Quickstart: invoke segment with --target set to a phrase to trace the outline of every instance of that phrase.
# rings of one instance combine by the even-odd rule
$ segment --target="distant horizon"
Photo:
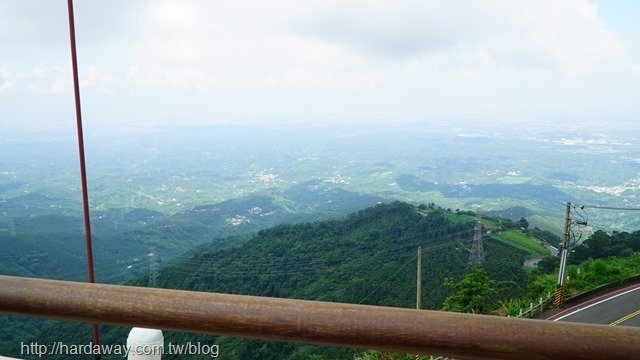
[[[465,128],[472,130],[479,130],[491,127],[510,126],[510,130],[517,129],[550,128],[561,128],[567,131],[577,130],[586,131],[590,128],[595,132],[601,131],[612,126],[620,131],[640,131],[640,122],[630,119],[575,118],[567,117],[551,117],[539,119],[528,119],[503,117],[490,119],[483,117],[477,117],[466,116],[460,117],[429,119],[412,119],[390,122],[370,120],[353,120],[345,121],[341,119],[311,120],[310,119],[273,121],[268,122],[255,120],[237,121],[217,119],[213,120],[193,120],[165,122],[145,122],[115,123],[101,122],[95,123],[88,119],[84,119],[84,131],[89,135],[93,132],[116,131],[154,131],[175,128],[194,128],[201,127],[205,128],[226,127],[276,129],[297,129],[304,130],[329,127],[338,129],[363,128],[370,130],[381,129],[407,129],[413,127],[422,130],[440,131],[447,129],[451,130]],[[68,118],[67,124],[63,124],[39,126],[26,124],[12,126],[4,129],[5,134],[18,133],[49,133],[62,132],[76,134],[75,116]],[[497,128],[497,132],[504,131]]]

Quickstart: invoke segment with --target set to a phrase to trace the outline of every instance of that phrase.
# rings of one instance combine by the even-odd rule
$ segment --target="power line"
[[[304,256],[309,254],[301,254],[304,255],[295,257],[287,256],[279,256],[273,260],[279,260],[292,261],[294,264],[267,264],[254,261],[233,264],[230,269],[225,263],[217,266],[207,266],[207,270],[217,270],[227,272],[241,272],[258,269],[271,270],[275,268],[290,268],[294,266],[320,265],[329,264],[353,258],[354,252],[361,251],[371,251],[377,254],[392,252],[396,252],[416,246],[415,244],[406,240],[422,237],[428,234],[432,234],[434,230],[421,233],[402,237],[400,239],[407,242],[384,249],[377,249],[380,244],[369,242],[363,242],[357,246],[345,247],[341,249],[349,252],[327,259],[319,260],[314,256]],[[176,269],[190,269],[192,274],[194,269],[202,265],[202,260],[195,255],[187,259],[179,260],[179,259],[163,268],[161,272],[170,271]],[[460,231],[433,236],[429,236],[431,240],[444,240],[455,239],[462,235],[470,233],[472,229],[466,229]],[[432,243],[426,247],[429,247],[441,245],[441,243]],[[224,251],[223,248],[217,251]]]
[[[225,278],[242,278],[253,277],[261,275],[278,276],[283,276],[316,273],[324,271],[329,272],[337,269],[333,266],[326,268],[318,268],[317,265],[326,266],[344,264],[346,260],[354,259],[352,254],[340,259],[329,260],[317,263],[315,262],[296,262],[289,264],[261,264],[265,266],[250,266],[244,269],[234,266],[230,268],[226,266],[219,267],[213,266],[208,266],[203,270],[213,275],[221,276]],[[196,262],[189,264],[181,264],[177,266],[172,265],[162,271],[168,274],[174,273],[186,275],[192,275],[198,272],[196,269],[204,265],[201,263]],[[423,250],[434,250],[439,248],[457,245],[459,242],[454,242],[438,243],[427,245]],[[407,254],[399,251],[395,251],[396,255],[388,256],[385,259],[392,261],[397,261],[406,258]],[[413,248],[416,244],[406,244],[402,247],[405,249]],[[215,271],[212,274],[211,270]],[[381,252],[386,253],[387,251]]]
[[[259,275],[283,275],[288,273],[315,272],[320,270],[317,266],[332,266],[332,271],[334,266],[354,259],[354,252],[358,250],[349,249],[351,252],[342,256],[320,261],[307,261],[314,260],[309,258],[305,259],[289,258],[293,262],[286,264],[252,264],[246,263],[241,266],[234,264],[231,266],[213,266],[207,265],[205,271],[210,272],[219,272],[221,276],[228,277],[241,277]],[[199,268],[205,265],[197,259],[189,259],[189,261],[182,263],[167,266],[162,272],[170,273],[173,272],[192,275]],[[388,260],[399,260],[407,255],[399,250],[407,250],[416,246],[414,244],[405,244],[400,247],[375,252],[378,255],[388,253],[393,254],[384,258]],[[459,244],[456,240],[455,242],[437,243],[430,244],[422,249],[434,249]]]
[[[242,277],[257,270],[266,275],[280,275],[295,271],[305,273],[317,271],[318,267],[329,267],[341,264],[352,258],[354,252],[364,251],[379,254],[388,254],[386,258],[395,260],[407,255],[404,251],[416,246],[416,242],[410,240],[426,237],[433,241],[441,241],[454,240],[458,243],[465,240],[473,230],[472,228],[464,229],[475,220],[471,220],[457,225],[463,228],[450,233],[440,233],[441,229],[432,229],[415,234],[403,235],[396,240],[404,242],[389,247],[380,249],[381,244],[353,238],[346,248],[341,248],[342,252],[328,259],[318,260],[308,252],[292,257],[286,255],[274,258],[277,262],[268,264],[254,260],[231,264],[214,264],[203,269],[203,260],[192,254],[188,258],[176,259],[161,268],[156,264],[159,275],[164,272],[177,274],[192,275],[199,269],[203,271],[228,277]],[[107,276],[100,276],[100,282],[121,281],[125,279],[139,278],[145,275],[140,267],[154,267],[148,253],[117,261],[121,265],[110,263],[96,264],[95,268]],[[81,278],[79,270],[75,270],[56,274],[57,279]],[[430,243],[426,248],[441,247],[443,243]],[[149,281],[154,276],[148,271]],[[223,248],[217,250],[213,256],[217,256],[217,251],[223,251]],[[157,252],[153,251],[156,255],[157,262]]]
[[[608,206],[588,205],[574,205],[574,207],[578,207],[581,209],[589,208],[598,209],[609,210],[630,211],[640,211],[640,208],[636,207],[614,207]]]
[[[134,269],[127,268],[108,263],[97,264],[96,268],[106,275],[100,277],[100,282],[109,282],[117,279],[138,278],[145,275],[138,272],[140,266],[157,267],[159,276],[163,273],[170,273],[186,275],[191,275],[201,270],[209,273],[223,276],[240,278],[257,271],[265,275],[282,275],[293,272],[310,273],[317,271],[321,268],[326,268],[342,264],[353,258],[355,252],[371,252],[379,255],[384,253],[387,259],[398,260],[406,255],[405,251],[416,246],[415,239],[426,237],[433,241],[423,249],[430,249],[457,244],[461,241],[465,241],[474,229],[464,227],[476,221],[472,220],[458,224],[462,229],[449,233],[436,234],[442,230],[434,229],[408,235],[403,235],[396,240],[403,242],[386,248],[379,248],[382,244],[359,239],[352,239],[350,243],[340,248],[342,252],[330,258],[319,260],[311,254],[303,253],[296,256],[282,256],[274,257],[275,262],[269,263],[260,262],[255,259],[245,259],[241,263],[217,264],[208,264],[204,269],[203,259],[194,254],[187,258],[177,259],[167,264],[160,269],[157,259],[157,251],[150,251],[156,256],[153,260],[148,254],[133,257],[119,261],[121,265],[134,264]],[[57,274],[56,278],[67,279],[71,277],[80,279],[79,271],[70,271],[62,274]],[[151,271],[147,273],[150,281],[154,277]],[[213,256],[217,256],[217,251],[225,251],[223,247],[216,250]],[[451,239],[455,243],[450,243]],[[156,264],[151,264],[155,260]]]
[[[385,280],[381,283],[372,291],[359,302],[357,304],[361,304],[366,300],[373,294],[377,292],[380,288],[390,280],[395,277],[398,273],[404,269],[416,259],[418,255],[416,254],[402,266],[391,275]]]
[[[370,241],[369,242],[362,240],[354,239],[351,244],[344,244],[345,250],[349,250],[350,254],[345,254],[346,257],[350,257],[354,251],[362,250],[383,251],[392,251],[396,249],[402,249],[407,247],[416,246],[407,240],[428,236],[432,244],[439,240],[446,240],[470,233],[473,229],[464,229],[458,231],[436,235],[432,235],[433,231],[428,231],[416,234],[405,236],[403,235],[395,240],[401,240],[404,242],[384,249],[377,249],[377,247],[383,245],[382,243]],[[297,261],[311,260],[315,259],[315,252],[303,254],[311,256],[295,258]],[[188,261],[192,260],[199,261],[195,257],[191,257]],[[253,264],[248,264],[247,262],[246,267],[253,267]],[[227,249],[217,249],[221,252]],[[466,223],[464,224],[472,223],[471,222]],[[353,246],[355,245],[361,245],[359,246]]]

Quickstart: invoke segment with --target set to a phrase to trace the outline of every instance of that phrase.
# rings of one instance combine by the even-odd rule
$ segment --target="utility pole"
[[[416,290],[417,288],[416,295],[416,309],[420,309],[421,307],[421,285],[422,279],[421,281],[422,265],[422,249],[420,245],[418,246],[417,255],[417,265]]]
[[[554,305],[556,308],[560,308],[564,307],[564,285],[565,275],[570,239],[571,215],[570,213],[572,204],[569,201],[566,205],[566,214],[565,219],[562,250],[560,258],[560,265],[556,292],[554,298]]]

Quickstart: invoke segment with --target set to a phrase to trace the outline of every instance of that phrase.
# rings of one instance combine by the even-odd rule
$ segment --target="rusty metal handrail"
[[[420,310],[299,300],[122,286],[0,276],[0,312],[66,320],[146,327],[179,331],[371,349],[474,358],[532,359],[560,358],[581,359],[608,358],[629,358],[640,354],[640,329],[636,328],[566,323]]]

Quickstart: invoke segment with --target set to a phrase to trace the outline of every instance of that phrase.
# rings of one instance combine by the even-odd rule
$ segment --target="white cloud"
[[[569,112],[579,109],[587,114],[599,106],[599,115],[606,114],[608,107],[639,111],[628,98],[640,75],[639,62],[601,21],[597,7],[587,0],[499,0],[477,1],[413,0],[307,0],[214,2],[203,0],[151,0],[145,1],[79,2],[76,11],[82,87],[88,90],[121,97],[133,92],[147,98],[167,99],[182,94],[189,99],[191,107],[211,116],[218,116],[209,99],[224,99],[224,105],[240,117],[254,103],[253,113],[276,117],[292,107],[306,114],[316,111],[322,116],[352,114],[364,116],[407,112],[406,116],[510,111],[528,115],[530,111]],[[0,0],[0,40],[11,39],[5,60],[13,64],[0,66],[0,92],[32,92],[42,94],[70,91],[68,59],[68,42],[64,15],[53,2],[43,1],[34,8]],[[2,20],[19,27],[15,33]],[[130,97],[121,101],[124,114]],[[55,14],[55,21],[45,17],[48,12]],[[557,101],[572,93],[572,100]]]
[[[298,20],[303,34],[333,43],[339,43],[351,48],[380,56],[405,57],[435,54],[452,54],[464,49],[470,54],[481,52],[503,63],[510,63],[520,66],[555,65],[569,72],[590,70],[604,60],[620,57],[624,51],[613,33],[605,29],[598,17],[596,6],[585,0],[545,1],[471,1],[453,2],[442,0],[429,1],[351,1],[346,3],[341,1],[324,1],[325,7],[316,14]]]
[[[28,92],[38,94],[59,94],[71,91],[72,85],[71,65],[67,64],[60,66],[49,66],[42,64],[38,64],[27,70],[23,71],[14,71],[10,65],[5,63],[0,68],[0,91]],[[113,93],[113,87],[115,86],[116,80],[112,76],[101,71],[96,66],[88,66],[87,68],[80,71],[80,83],[82,89],[94,89],[101,93]]]
[[[0,68],[0,92],[4,92],[9,91],[15,88],[17,80],[19,80],[19,75],[14,73],[9,70],[9,64],[3,64]]]
[[[532,68],[542,69],[569,76],[586,76],[603,73],[616,73],[624,61],[625,51],[614,34],[605,29],[597,14],[597,7],[586,0],[543,1],[533,0],[516,2],[499,0],[485,2],[467,1],[453,3],[443,0],[421,1],[347,1],[327,0],[323,1],[288,1],[265,5],[261,2],[245,1],[214,3],[207,1],[149,1],[139,17],[144,25],[133,39],[135,50],[131,63],[149,67],[145,72],[157,74],[147,77],[150,86],[158,86],[161,82],[176,89],[221,89],[326,87],[351,88],[356,79],[379,79],[378,84],[387,82],[379,74],[397,75],[398,71],[409,64],[414,67],[437,59],[439,76],[457,76],[486,79]]]
[[[614,34],[605,29],[597,14],[597,7],[587,0],[463,1],[454,3],[443,0],[410,0],[400,1],[362,0],[286,1],[269,4],[253,1],[213,2],[200,0],[184,1],[155,0],[127,8],[121,1],[115,8],[128,15],[119,44],[108,43],[118,54],[121,67],[110,74],[101,72],[114,83],[145,72],[149,86],[164,85],[178,89],[200,89],[219,86],[226,87],[269,86],[287,81],[294,86],[308,81],[312,85],[325,82],[334,85],[342,80],[352,82],[343,75],[357,72],[355,78],[369,77],[381,67],[403,66],[421,57],[441,56],[452,73],[479,73],[489,68],[556,68],[569,75],[587,75],[594,72],[611,71],[613,64],[619,64],[624,56],[624,50]],[[83,20],[83,7],[91,16],[101,12],[83,5],[77,12],[77,17]],[[90,27],[79,27],[79,37]],[[99,33],[101,29],[91,29],[90,34]],[[85,42],[93,50],[100,47]],[[110,9],[114,18],[121,15]]]
[[[92,89],[96,89],[97,92],[104,94],[114,94],[117,80],[110,74],[104,72],[99,69],[95,66],[92,65],[87,67],[86,71],[81,72],[81,77],[80,84],[82,88]]]
[[[142,65],[134,65],[129,68],[127,73],[125,82],[129,87],[132,86],[136,88],[154,86],[167,87],[174,91],[203,90],[207,88],[212,81],[206,72],[200,69],[175,67],[169,67],[154,65],[140,66]]]
[[[59,94],[70,88],[71,82],[69,79],[70,73],[64,66],[48,66],[39,64],[26,71],[13,71],[8,64],[4,64],[0,69],[0,79],[2,82],[0,86],[0,90],[5,91],[26,91],[41,94]]]
[[[524,29],[522,36],[523,43],[533,47],[538,53],[547,58],[567,73],[576,75],[611,69],[611,65],[617,64],[624,54],[624,49],[615,34],[605,29],[597,14],[596,6],[584,0],[572,0],[568,1],[552,1],[529,3],[522,18]]]

